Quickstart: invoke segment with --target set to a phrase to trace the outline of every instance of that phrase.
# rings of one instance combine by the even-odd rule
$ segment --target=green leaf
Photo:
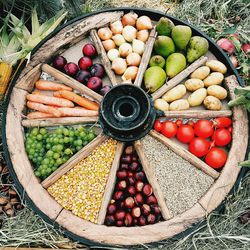
[[[32,34],[36,34],[34,33],[38,32],[40,26],[39,23],[37,13],[36,8],[33,8],[32,11],[31,20],[32,30]]]

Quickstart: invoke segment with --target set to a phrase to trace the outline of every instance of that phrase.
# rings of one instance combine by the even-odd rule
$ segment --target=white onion
[[[142,16],[138,18],[136,22],[136,27],[138,30],[142,30],[147,29],[145,30],[151,29],[153,28],[151,20],[148,16]]]
[[[119,19],[118,21],[114,21],[116,22],[110,24],[110,28],[114,35],[115,34],[121,34],[123,29],[123,26],[121,21]]]
[[[119,46],[124,43],[126,42],[123,36],[124,35],[119,34],[117,34],[111,38],[113,39],[113,40],[116,45]]]
[[[131,53],[126,57],[126,61],[129,66],[139,66],[139,65],[141,61],[141,56],[137,53],[133,52]]]
[[[125,59],[119,58],[120,57],[116,58],[115,58],[112,63],[112,68],[117,75],[122,75],[125,71],[127,69],[127,65]]]
[[[106,40],[102,42],[103,45],[106,51],[109,51],[110,49],[114,49],[116,46],[113,40],[109,39],[110,40]]]
[[[103,40],[107,40],[111,38],[112,37],[112,33],[110,29],[107,27],[103,27],[105,28],[100,28],[97,33],[100,39]]]
[[[116,49],[112,49],[108,51],[107,55],[110,61],[112,61],[120,56],[119,51]]]
[[[123,26],[129,25],[134,26],[135,26],[137,18],[138,18],[138,15],[135,13],[131,12],[126,14],[122,17],[122,22]]]
[[[138,72],[138,67],[134,66],[131,66],[127,68],[124,73],[122,77],[122,79],[123,81],[130,80],[132,81],[135,80],[136,76]]]
[[[132,54],[132,48],[131,44],[127,43],[123,43],[119,48],[119,52],[121,57],[127,57],[131,52]]]
[[[132,26],[128,25],[124,27],[122,34],[126,41],[131,42],[132,42],[132,40],[136,38],[136,34],[137,30]]]
[[[133,39],[132,46],[133,52],[138,53],[140,55],[142,55],[145,49],[145,43],[137,39]]]
[[[137,39],[142,41],[145,42],[148,40],[149,35],[149,31],[147,30],[141,30],[137,32],[136,37]]]

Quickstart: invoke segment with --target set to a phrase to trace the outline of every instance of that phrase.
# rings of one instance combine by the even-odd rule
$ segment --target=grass
[[[195,1],[191,0],[177,1],[167,1],[145,0],[126,0],[122,1],[108,0],[101,1],[87,0],[85,5],[83,11],[87,12],[110,7],[129,6],[145,7],[159,10],[170,13],[197,26],[216,40],[220,37],[229,34],[237,32],[242,36],[245,41],[250,38],[250,18],[249,14],[250,8],[249,0],[199,0]],[[157,248],[153,246],[147,246],[152,249],[177,250],[189,250],[193,249],[202,250],[220,250],[225,249],[236,250],[245,250],[249,249],[250,241],[250,224],[244,224],[239,223],[238,218],[250,205],[250,173],[249,171],[241,183],[238,191],[228,197],[225,202],[225,207],[223,213],[212,213],[198,229],[186,237],[178,241],[172,239],[161,242]],[[0,246],[44,246],[56,248],[62,247],[67,248],[85,247],[71,241],[64,236],[61,231],[56,230],[51,226],[46,223],[26,206],[23,210],[19,212],[15,218],[0,217]],[[245,81],[248,75],[242,74]],[[3,224],[1,228],[1,219]]]

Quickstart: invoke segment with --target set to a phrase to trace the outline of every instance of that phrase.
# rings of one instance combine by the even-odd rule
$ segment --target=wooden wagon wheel
[[[41,182],[35,177],[33,169],[25,151],[24,142],[24,127],[55,127],[59,125],[73,125],[94,123],[98,121],[98,117],[50,118],[33,120],[23,119],[23,114],[25,110],[26,95],[32,91],[35,82],[39,79],[42,72],[46,72],[51,76],[76,90],[89,96],[98,102],[102,102],[102,97],[70,77],[47,64],[53,55],[66,50],[70,45],[74,45],[80,41],[89,34],[96,47],[112,86],[119,84],[119,80],[112,71],[108,58],[96,33],[97,28],[105,26],[123,16],[123,11],[112,11],[96,14],[65,27],[40,47],[33,55],[29,64],[22,72],[11,94],[6,116],[6,137],[10,159],[16,176],[25,192],[42,214],[46,215],[52,222],[57,223],[72,234],[101,244],[120,245],[132,245],[150,243],[166,239],[184,231],[193,224],[203,219],[221,203],[233,187],[240,170],[237,166],[238,162],[244,160],[248,139],[248,121],[246,111],[239,107],[219,111],[195,110],[189,110],[185,112],[175,111],[164,112],[164,118],[211,118],[225,116],[232,116],[233,124],[232,144],[227,161],[222,171],[218,172],[177,144],[153,130],[149,131],[150,135],[207,175],[214,179],[214,183],[204,195],[199,199],[195,205],[177,216],[173,216],[163,196],[161,188],[145,154],[140,140],[133,142],[148,180],[152,186],[163,216],[164,221],[151,225],[140,227],[108,227],[104,225],[104,221],[107,207],[113,192],[116,176],[116,172],[119,166],[120,157],[124,148],[124,142],[117,142],[115,155],[103,196],[101,208],[99,212],[97,224],[84,220],[65,209],[48,193],[47,189],[70,170],[79,162],[90,154],[94,149],[108,138],[102,131],[95,139],[73,156],[46,179]],[[164,93],[181,82],[196,69],[207,61],[208,57],[214,57],[210,52],[193,63],[152,95],[153,99],[160,97]],[[148,64],[156,35],[156,30],[152,29],[134,85],[141,86],[144,72]],[[238,85],[235,75],[228,75],[225,80],[225,85],[228,89],[231,99],[235,98],[233,91]]]

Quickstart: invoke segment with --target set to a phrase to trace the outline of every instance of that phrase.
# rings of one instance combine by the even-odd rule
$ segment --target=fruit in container
[[[92,43],[88,43],[84,45],[82,49],[83,55],[87,57],[92,57],[96,56],[96,50],[93,44]]]
[[[121,21],[119,20],[116,21],[110,24],[110,28],[113,34],[121,34],[123,29],[123,26]]]
[[[126,43],[126,41],[124,37],[122,37],[124,36],[120,34],[116,34],[116,35],[112,37],[113,40],[116,46],[117,44],[118,48],[121,44]]]
[[[126,59],[120,58],[115,58],[112,63],[112,68],[117,75],[122,75],[125,71],[127,68],[127,64],[125,60]]]
[[[191,38],[187,48],[187,61],[190,63],[194,62],[196,60],[207,53],[208,51],[209,46],[208,42],[205,38],[198,36],[195,36],[191,37]]]
[[[189,109],[190,106],[188,101],[185,99],[181,99],[171,102],[170,107],[169,105],[169,110],[172,111],[185,110]]]
[[[185,49],[188,44],[190,40],[192,35],[192,31],[190,27],[185,25],[178,25],[172,28],[171,36],[174,42],[176,47],[181,50]]]
[[[137,53],[133,52],[131,53],[126,57],[126,61],[128,66],[139,66],[141,61],[141,56]]]
[[[67,75],[68,74],[70,76],[74,77],[77,73],[79,69],[77,65],[78,64],[72,63],[74,62],[71,62],[67,63],[64,67],[64,69]]]
[[[180,142],[185,143],[190,143],[194,137],[195,133],[194,135],[194,130],[190,125],[184,124],[185,125],[181,125],[178,129],[177,134],[177,138]]]
[[[154,66],[147,69],[144,74],[144,82],[146,89],[148,89],[151,93],[154,92],[164,84],[166,80],[166,74],[164,70],[160,67],[156,66]]]
[[[148,30],[153,28],[152,22],[150,18],[147,16],[141,16],[137,19],[136,24],[136,28],[139,30]]]
[[[136,37],[137,29],[136,31],[135,27],[128,25],[124,27],[122,33],[122,34],[124,38],[127,42],[132,42]]]
[[[217,147],[213,147],[208,153],[205,158],[205,162],[210,166],[215,169],[218,169],[222,167],[226,163],[227,157],[227,153],[222,149]]]
[[[208,87],[207,90],[208,95],[210,95],[216,97],[221,100],[225,99],[227,96],[227,90],[224,88],[218,85],[212,85]]]
[[[164,111],[168,111],[169,109],[169,105],[164,99],[160,98],[158,100],[157,98],[154,102],[154,107],[159,110]]]
[[[61,56],[57,56],[53,61],[53,67],[55,67],[57,69],[62,71],[63,69],[64,71],[64,67],[67,63],[67,61],[65,57]]]
[[[214,133],[213,122],[212,122],[208,120],[199,120],[195,123],[194,127],[194,131],[196,136],[200,137],[205,139],[211,137],[213,134]]]
[[[96,63],[92,65],[90,69],[90,72],[91,76],[96,77],[102,78],[103,77],[105,73],[105,69],[104,69],[103,65],[100,64],[100,63]]]
[[[186,59],[184,55],[180,53],[174,53],[170,55],[169,55],[166,61],[166,70],[167,76],[169,76],[171,78],[175,76],[179,73],[184,69],[185,69],[186,65]]]
[[[203,80],[205,87],[208,87],[212,85],[217,85],[221,84],[224,79],[224,77],[222,73],[218,72],[213,72],[209,75]]]
[[[210,60],[206,62],[206,66],[208,66],[212,71],[219,72],[223,74],[225,74],[227,71],[227,67],[221,62],[217,60]]]
[[[136,33],[136,37],[139,41],[140,40],[145,43],[148,39],[149,37],[149,31],[147,30],[141,30]]]
[[[98,77],[95,76],[90,78],[89,79],[87,83],[87,87],[94,91],[98,91],[97,92],[101,90],[102,86],[102,80]]]
[[[165,93],[162,97],[162,99],[163,99],[167,102],[171,102],[182,98],[186,93],[186,88],[183,84],[179,84],[181,85],[178,85]]]
[[[220,100],[216,97],[212,96],[207,96],[204,100],[204,102],[203,103],[206,108],[210,110],[221,110],[222,106],[222,104]]]
[[[88,81],[91,76],[91,74],[86,70],[79,70],[76,75],[76,80],[84,84],[87,84]]]
[[[110,39],[108,40],[102,41],[103,47],[104,47],[106,51],[108,51],[112,49],[116,48],[116,45],[114,41]]]
[[[162,68],[164,68],[165,64],[165,60],[162,56],[158,55],[156,55],[152,57],[151,58],[149,62],[149,66],[151,67],[154,66],[158,66]]]
[[[166,121],[162,123],[161,133],[168,138],[171,138],[175,136],[177,132],[177,126],[174,122],[170,121]]]
[[[93,64],[92,60],[91,59],[91,58],[84,56],[86,57],[81,57],[78,62],[78,65],[81,70],[86,70],[92,66]]]
[[[184,84],[187,90],[192,92],[204,87],[204,84],[202,80],[198,79],[189,79],[187,80],[186,80]]]
[[[198,79],[203,80],[210,74],[210,68],[207,66],[202,66],[200,67],[193,72],[190,76],[190,78],[194,79]]]
[[[124,43],[120,45],[119,49],[119,53],[121,57],[127,57],[131,52],[132,54],[132,48],[131,44],[127,43]]]
[[[227,130],[229,129],[224,128],[221,128],[217,129],[214,133],[212,138],[214,141],[216,146],[224,146],[228,145],[231,141],[232,137],[231,139],[231,133]]]
[[[210,146],[210,142],[205,139],[200,137],[196,137],[190,142],[189,147],[189,151],[193,154],[198,157],[202,157],[206,155],[209,151]]]
[[[134,26],[135,26],[137,18],[138,18],[138,15],[137,14],[133,12],[130,12],[126,14],[122,17],[122,22],[123,26],[129,25]]]
[[[100,28],[97,33],[98,35],[101,40],[107,40],[111,39],[112,35],[112,31],[107,27],[102,27],[104,28]]]
[[[104,86],[103,86],[99,92],[102,96],[103,94],[103,96],[111,90],[111,86],[107,85],[106,85]]]
[[[138,72],[139,68],[135,66],[131,66],[127,68],[122,76],[122,80],[125,81],[131,81],[135,80]]]
[[[207,94],[207,90],[205,88],[201,88],[195,91],[188,97],[188,101],[190,106],[193,107],[201,105],[205,98],[206,98]]]
[[[114,48],[115,49],[110,49],[107,54],[107,58],[108,57],[110,61],[112,61],[117,58],[120,57],[120,54],[118,50]]]
[[[145,49],[145,43],[142,41],[137,39],[133,39],[132,44],[132,48],[133,52],[138,53],[140,55],[142,55]]]
[[[175,25],[174,24],[169,18],[165,17],[161,17],[159,21],[157,22],[156,26],[156,30],[158,33],[158,35],[163,36],[170,36],[172,30]]]
[[[154,46],[154,51],[158,54],[166,58],[171,54],[175,52],[175,46],[173,41],[170,37],[166,36],[158,36],[155,41]]]

